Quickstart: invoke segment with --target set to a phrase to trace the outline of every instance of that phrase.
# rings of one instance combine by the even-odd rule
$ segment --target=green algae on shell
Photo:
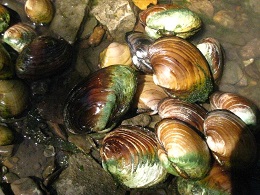
[[[0,42],[0,79],[9,79],[13,77],[14,75],[14,65],[13,63],[10,55],[3,45]]]
[[[9,26],[10,24],[10,14],[8,10],[2,5],[0,3],[0,33],[4,32]]]
[[[121,65],[111,65],[94,72],[77,85],[72,91],[68,98],[64,111],[64,121],[68,131],[75,133],[79,133],[102,132],[111,130],[128,110],[134,96],[137,86],[137,76],[135,70],[129,66]]]

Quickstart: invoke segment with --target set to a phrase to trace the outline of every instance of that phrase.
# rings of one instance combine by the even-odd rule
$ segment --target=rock
[[[230,29],[234,28],[235,24],[235,19],[234,12],[226,10],[221,10],[216,13],[215,14],[213,17],[213,21],[220,25]]]
[[[125,120],[121,122],[123,123],[120,124],[125,125],[135,125],[145,127],[149,125],[151,121],[151,116],[150,116],[147,114],[140,114],[136,116]]]
[[[74,1],[66,0],[56,0],[55,3],[56,12],[54,17],[50,25],[49,29],[50,33],[53,33],[63,38],[67,41],[72,44],[76,41],[78,31],[79,31],[80,27],[85,15],[86,10],[89,5],[89,0],[72,0]]]
[[[32,195],[43,195],[43,193],[36,183],[30,178],[28,177],[24,178],[22,178],[17,180],[12,183],[11,184],[11,188],[14,194],[17,195],[29,194]]]
[[[126,0],[120,0],[116,1],[112,0],[98,0],[96,5],[94,5],[92,10],[91,12],[101,24],[106,26],[111,35],[114,39],[114,41],[119,42],[124,42],[124,37],[126,32],[131,31],[134,27],[136,22],[136,18],[134,12],[131,8],[130,3]]]
[[[259,38],[255,38],[253,39],[248,42],[241,48],[240,53],[240,54],[244,60],[248,60],[252,58],[260,58],[260,40]]]
[[[54,184],[56,191],[57,189],[57,194],[68,195],[75,194],[80,195],[84,195],[88,194],[95,195],[105,194],[108,195],[120,195],[125,194],[125,190],[121,189],[109,174],[94,160],[89,156],[85,155],[82,153],[76,153],[78,154],[71,155],[69,159],[69,164],[68,168],[63,171],[59,177],[59,178]]]
[[[223,75],[222,74],[221,84],[231,84],[233,85],[239,82],[242,78],[244,73],[239,65],[236,61],[229,61],[225,64],[224,68]]]
[[[205,0],[190,0],[189,3],[188,8],[193,11],[204,16],[207,16],[208,18],[212,18],[214,13],[214,8],[211,1]]]

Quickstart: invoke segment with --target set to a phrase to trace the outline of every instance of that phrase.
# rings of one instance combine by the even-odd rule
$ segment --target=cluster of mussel
[[[70,132],[75,133],[108,132],[103,140],[100,152],[103,167],[120,183],[130,188],[146,188],[164,181],[170,175],[176,176],[179,194],[233,194],[237,189],[240,193],[240,187],[245,185],[235,185],[234,174],[239,173],[245,174],[255,166],[257,158],[257,145],[255,136],[258,132],[259,117],[258,108],[249,100],[239,95],[232,93],[217,91],[217,86],[220,80],[223,69],[223,51],[218,41],[213,38],[205,38],[195,45],[186,40],[201,28],[201,20],[196,14],[185,8],[173,5],[155,5],[140,13],[139,21],[144,28],[144,32],[134,31],[126,33],[126,44],[112,43],[100,54],[100,69],[89,76],[72,90],[64,111],[65,125]],[[138,113],[158,114],[161,119],[152,130],[144,127],[120,125],[118,123],[129,109],[134,107]],[[206,110],[201,104],[209,100],[210,109]]]
[[[257,148],[255,136],[258,132],[259,115],[257,107],[249,100],[236,94],[214,90],[220,80],[223,69],[223,51],[218,41],[213,38],[205,38],[196,45],[186,40],[200,30],[202,23],[200,18],[193,12],[186,8],[175,5],[162,4],[150,7],[140,13],[139,18],[143,31],[136,30],[126,33],[126,44],[112,43],[100,54],[99,70],[92,73],[75,86],[68,96],[64,109],[64,124],[68,132],[75,134],[98,133],[107,133],[103,140],[100,151],[103,167],[118,181],[123,185],[130,188],[147,188],[162,182],[170,175],[176,176],[179,194],[211,194],[215,193],[232,194],[234,189],[232,173],[245,173],[253,167],[257,158]],[[34,29],[22,22],[8,27],[4,27],[3,34],[3,42],[11,46],[18,54],[17,59],[13,60],[5,49],[1,45],[0,84],[0,115],[3,121],[21,115],[29,103],[28,89],[24,81],[43,79],[64,70],[70,65],[72,57],[71,47],[66,41],[48,36],[38,36]],[[134,110],[138,113],[158,114],[161,119],[153,129],[137,126],[119,125],[120,121],[127,115],[130,110]],[[207,111],[201,104],[209,100],[211,108]],[[18,37],[24,37],[30,41],[23,45]],[[35,19],[35,23],[49,23],[45,21],[40,22]]]
[[[0,31],[1,35],[0,50],[0,120],[1,124],[0,129],[0,137],[1,155],[7,151],[4,147],[12,146],[14,139],[14,132],[10,124],[24,117],[29,110],[31,101],[30,84],[33,81],[49,77],[68,68],[71,62],[72,56],[72,49],[71,45],[62,39],[45,35],[40,35],[36,28],[38,26],[50,23],[53,17],[54,12],[54,8],[51,1],[47,0],[37,1],[27,0],[24,6],[24,10],[28,18],[28,22],[24,22],[16,12],[6,6],[0,4]]]

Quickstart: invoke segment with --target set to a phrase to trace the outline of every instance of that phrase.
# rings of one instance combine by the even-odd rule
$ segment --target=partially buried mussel
[[[94,72],[86,78],[74,88],[68,98],[64,111],[64,121],[67,128],[71,133],[76,133],[105,132],[111,130],[125,113],[128,111],[137,87],[137,76],[135,70],[129,66],[121,65],[111,65]]]
[[[6,7],[1,4],[0,5],[0,33],[4,32],[9,26],[10,24],[10,14]]]
[[[52,76],[65,70],[70,66],[72,59],[72,48],[70,44],[66,41],[64,39],[60,39],[49,36],[38,36],[27,46],[22,50],[18,57],[16,61],[15,70],[16,68],[16,73],[19,78],[31,80],[41,79]]]
[[[153,70],[153,79],[156,84],[164,88],[168,94],[175,98],[178,98],[186,101],[193,102],[203,102],[206,100],[213,89],[213,83],[211,73],[207,62],[205,58],[197,48],[197,47],[185,40],[181,38],[177,37],[165,37],[155,41],[149,48],[149,52],[150,60]]]
[[[0,79],[9,79],[13,77],[14,75],[14,64],[9,53],[1,43],[0,44]]]
[[[102,143],[102,147],[100,151],[100,156],[101,154],[103,168],[111,174],[118,181],[126,186],[130,188],[144,188],[152,186],[160,182],[165,180],[167,173],[166,169],[162,165],[157,155],[157,142],[154,133],[143,128],[136,126],[120,126],[107,134]]]

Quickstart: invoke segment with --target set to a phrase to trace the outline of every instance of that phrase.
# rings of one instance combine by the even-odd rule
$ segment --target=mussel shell
[[[107,48],[100,53],[99,65],[101,69],[102,68],[112,65],[117,64],[126,65],[130,66],[132,63],[131,53],[129,47],[125,44],[118,43],[116,42],[112,42]]]
[[[203,127],[204,119],[207,113],[207,111],[202,107],[197,104],[194,104],[180,100],[173,98],[164,98],[159,102],[158,107],[158,113],[161,118],[167,118],[178,119],[183,121],[194,127],[204,133]]]
[[[197,45],[197,47],[202,53],[205,57],[208,63],[214,79],[215,83],[217,84],[219,83],[223,72],[224,64],[224,57],[223,50],[218,40],[217,40],[213,38],[209,37],[201,40]]]
[[[16,73],[19,78],[32,80],[41,79],[55,75],[56,73],[60,73],[70,66],[72,59],[72,48],[70,44],[63,39],[59,39],[49,36],[38,36],[27,46],[25,47],[19,55],[16,62]]]
[[[232,177],[231,173],[227,171],[223,170],[221,166],[216,163],[214,163],[214,164],[208,175],[203,179],[201,180],[197,180],[185,179],[181,177],[177,177],[177,184],[178,192],[182,195],[201,194],[206,194],[210,195],[217,194],[221,195],[240,194],[247,194],[245,190],[247,190],[245,183],[241,183],[244,182],[242,178],[238,178]]]
[[[210,97],[210,102],[211,110],[220,109],[224,109],[228,110],[232,112],[242,119],[250,128],[255,135],[259,132],[260,116],[259,110],[258,108],[253,102],[246,98],[238,94],[227,92],[215,91]]]
[[[29,90],[27,86],[20,80],[0,80],[0,117],[4,119],[6,119],[16,117],[20,115],[28,107],[29,103]]]
[[[0,146],[8,145],[12,143],[14,139],[14,134],[12,130],[6,125],[2,124],[0,124]]]
[[[9,26],[10,24],[10,14],[8,10],[2,5],[0,3],[0,33],[4,32]]]
[[[209,94],[213,89],[212,77],[210,71],[208,64],[205,58],[198,49],[194,45],[183,39],[178,37],[165,37],[155,41],[149,48],[150,61],[154,72],[153,77],[155,83],[160,86],[164,88],[172,97],[182,99],[186,101],[193,102],[203,102],[208,99]]]
[[[0,79],[8,79],[13,77],[14,75],[14,65],[11,59],[11,57],[8,52],[2,44],[0,42]]]
[[[162,165],[157,155],[157,142],[154,133],[144,128],[139,127],[135,126],[120,126],[107,134],[102,143],[102,147],[100,151],[100,156],[101,154],[103,168],[110,173],[111,173],[114,178],[124,185],[130,188],[146,188],[154,185],[166,179],[167,172]]]
[[[233,171],[239,170],[244,171],[250,168],[255,162],[257,153],[257,149],[255,137],[245,123],[237,116],[231,112],[227,110],[213,110],[208,113],[204,121],[204,132],[206,137],[206,141],[216,160],[216,161],[226,169]]]
[[[132,31],[131,32],[127,32],[125,36],[126,41],[130,48],[133,63],[136,68],[141,71],[147,74],[152,74],[153,72],[148,55],[148,49],[150,45],[154,42],[151,38],[144,34],[145,33]]]
[[[3,41],[9,45],[15,50],[18,52],[21,52],[25,46],[27,46],[37,35],[36,31],[30,26],[24,23],[19,23],[12,26],[5,31],[3,37]]]
[[[54,7],[51,0],[27,0],[24,6],[25,12],[31,21],[34,23],[42,25],[49,24],[52,20],[54,16]]]
[[[168,96],[163,89],[154,83],[152,75],[138,75],[138,83],[137,90],[134,97],[134,105],[137,109],[137,112],[140,113],[146,112],[152,115],[157,113],[157,106],[159,102],[159,101]]]
[[[72,91],[65,106],[64,113],[64,121],[69,132],[76,133],[105,132],[111,130],[121,118],[128,110],[135,93],[137,85],[137,78],[136,73],[133,68],[123,65],[112,65],[98,70],[94,72],[77,85]]]
[[[188,38],[194,34],[198,31],[199,31],[202,25],[202,22],[198,15],[186,8],[182,8],[174,5],[171,6],[162,6],[162,8],[158,7],[159,8],[149,8],[153,11],[146,11],[144,15],[143,13],[140,17],[143,23],[145,18],[145,30],[148,35],[152,38],[156,39],[162,36],[170,36],[174,35],[183,38]]]
[[[184,122],[177,119],[163,119],[156,124],[155,128],[157,137],[161,145],[161,147],[158,151],[159,158],[169,173],[178,176],[188,179],[199,179],[204,178],[209,171],[211,167],[211,156],[210,151],[205,141],[197,132],[195,129]]]

